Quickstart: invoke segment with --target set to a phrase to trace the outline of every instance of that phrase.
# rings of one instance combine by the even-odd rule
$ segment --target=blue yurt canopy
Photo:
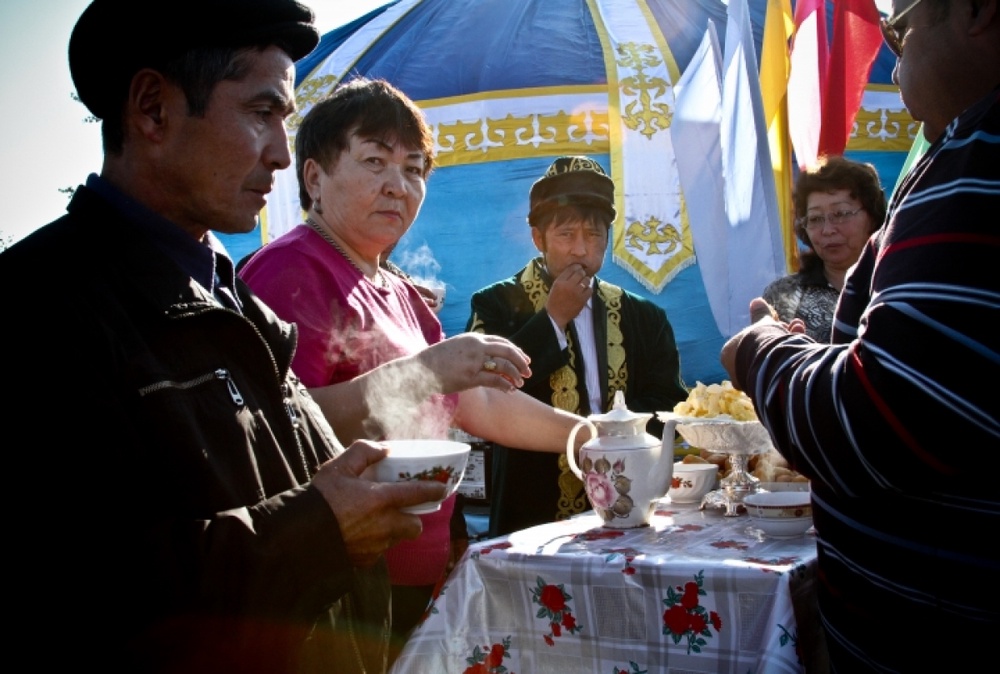
[[[715,0],[397,0],[325,35],[315,51],[295,65],[298,113],[288,121],[291,140],[304,113],[339,82],[358,76],[387,79],[424,109],[434,134],[438,166],[428,180],[427,196],[418,218],[393,252],[392,260],[416,276],[445,282],[448,296],[440,317],[447,335],[463,332],[470,312],[469,297],[478,289],[514,273],[536,254],[526,220],[529,188],[557,155],[585,154],[600,162],[616,181],[618,203],[638,215],[618,222],[600,277],[648,298],[665,309],[676,333],[685,382],[714,382],[726,378],[717,358],[725,338],[715,321],[687,222],[687,207],[675,166],[700,160],[696,157],[676,157],[666,129],[670,124],[674,86],[689,66],[712,23],[721,40],[726,36],[727,4]],[[846,155],[875,164],[888,190],[894,184],[916,131],[891,83],[891,54],[884,49],[874,69]],[[281,171],[255,238],[223,238],[235,259],[301,222],[293,169]],[[755,58],[760,57],[766,0],[748,0]],[[761,269],[757,289],[784,269]],[[774,236],[780,223],[764,222],[762,237]]]

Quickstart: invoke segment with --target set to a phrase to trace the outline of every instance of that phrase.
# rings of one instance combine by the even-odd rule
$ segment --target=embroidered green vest
[[[617,390],[625,391],[627,386],[628,368],[621,327],[622,288],[595,280],[595,291],[606,307],[606,334],[608,395],[604,402],[605,408]],[[551,401],[553,407],[578,414],[581,413],[576,351],[571,334],[567,333],[569,363],[550,375]],[[563,519],[584,511],[588,506],[582,482],[570,469],[565,454],[561,454],[558,459],[560,474],[558,480],[559,492],[555,519]],[[534,260],[522,273],[519,280],[536,312],[544,310],[549,290],[538,260]],[[607,409],[591,410],[595,413],[604,413]]]

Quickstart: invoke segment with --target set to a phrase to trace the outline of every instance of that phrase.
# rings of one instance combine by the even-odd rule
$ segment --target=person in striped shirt
[[[994,537],[1000,534],[1000,492],[993,467],[1000,448],[1000,271],[1000,0],[895,0],[893,17],[883,22],[883,35],[898,59],[894,75],[910,113],[921,123],[930,146],[892,195],[885,224],[875,232],[846,281],[835,316],[832,344],[818,344],[795,327],[775,321],[762,298],[750,304],[756,322],[726,342],[720,356],[735,385],[749,393],[778,450],[811,481],[819,565],[819,602],[833,672],[966,672],[992,667],[995,635],[1000,635],[1000,557]]]

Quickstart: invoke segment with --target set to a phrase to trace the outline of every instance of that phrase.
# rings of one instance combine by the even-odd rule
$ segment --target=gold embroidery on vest
[[[588,508],[583,482],[570,470],[566,454],[559,454],[558,459],[560,474],[557,480],[560,494],[557,504],[556,520],[566,519],[574,514],[580,513]]]
[[[575,349],[569,334],[567,332],[569,363],[550,375],[550,386],[552,390],[551,404],[558,409],[579,414],[580,408],[580,402],[577,388],[578,380],[574,369],[575,363]],[[548,290],[540,274],[537,262],[533,261],[525,269],[520,278],[521,284],[533,306],[535,313],[544,310],[548,295]]]
[[[621,390],[623,394],[627,392],[628,369],[625,349],[623,345],[624,337],[621,329],[622,289],[616,286],[601,283],[598,288],[607,310],[608,397],[612,401],[616,391]]]
[[[552,390],[551,404],[558,409],[569,411],[580,414],[580,399],[577,387],[578,380],[575,371],[575,355],[573,342],[571,334],[566,333],[569,363],[550,375],[550,386]]]
[[[569,364],[550,375],[551,399],[553,407],[578,414],[580,413],[580,401],[577,387],[578,381],[575,369],[575,349],[570,333],[567,334]],[[587,505],[582,481],[571,471],[564,453],[557,458],[560,471],[558,479],[559,496],[556,505],[555,519],[560,520],[584,511]],[[521,285],[527,294],[536,313],[545,309],[545,305],[548,295],[548,290],[540,274],[538,262],[534,261],[526,267],[520,278]]]

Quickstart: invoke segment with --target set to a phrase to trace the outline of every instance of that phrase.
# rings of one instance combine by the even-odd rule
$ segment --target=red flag
[[[819,149],[819,154],[842,155],[846,147],[860,105],[873,63],[882,44],[879,22],[880,16],[874,0],[836,0],[833,36],[824,91],[822,99],[823,111]]]
[[[828,58],[827,30],[825,0],[797,0],[794,13],[795,31],[790,56],[790,69],[787,89],[788,103],[789,134],[798,165],[804,167],[813,164],[817,158],[822,120],[823,100],[827,72]]]

